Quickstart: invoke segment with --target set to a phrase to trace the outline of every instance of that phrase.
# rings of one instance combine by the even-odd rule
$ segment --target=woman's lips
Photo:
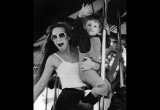
[[[63,43],[58,44],[59,47],[62,47],[63,45]]]

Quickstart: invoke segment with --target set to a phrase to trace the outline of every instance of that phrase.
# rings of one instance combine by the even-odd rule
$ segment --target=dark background
[[[34,42],[44,35],[45,33],[46,28],[53,23],[57,22],[55,21],[60,21],[64,20],[69,22],[73,22],[74,20],[74,19],[67,17],[70,15],[80,10],[82,6],[83,3],[91,3],[95,1],[96,0],[34,0],[33,10],[34,24],[34,32],[33,30],[34,38]],[[108,23],[112,24],[116,24],[117,20],[117,10],[119,10],[122,15],[125,12],[126,8],[126,0],[111,0],[108,5]],[[123,21],[125,20],[123,17]],[[102,10],[103,9],[99,10],[102,11]]]

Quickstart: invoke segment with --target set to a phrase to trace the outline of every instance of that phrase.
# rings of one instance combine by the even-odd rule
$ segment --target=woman
[[[88,95],[84,97],[84,92],[86,85],[82,81],[79,76],[79,67],[78,60],[79,62],[78,50],[76,47],[72,47],[72,39],[71,41],[72,36],[71,32],[71,28],[67,23],[63,22],[60,22],[56,24],[49,27],[47,31],[48,35],[46,42],[44,46],[44,57],[41,65],[39,68],[39,76],[41,76],[38,82],[35,84],[34,89],[34,102],[47,85],[52,74],[54,70],[55,70],[59,77],[61,82],[62,87],[62,91],[57,100],[55,108],[57,110],[85,110],[89,108],[87,105],[87,108],[83,106],[85,104],[79,100],[83,100],[87,103],[92,103],[97,101],[97,97],[96,99],[92,94],[88,94]]]

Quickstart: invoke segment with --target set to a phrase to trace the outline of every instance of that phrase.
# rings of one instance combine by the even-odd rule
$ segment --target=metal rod
[[[56,74],[54,84],[54,90],[55,88],[54,95],[54,99],[53,110],[55,109],[55,105],[57,100],[57,72]]]
[[[120,16],[120,12],[119,11],[117,12],[118,18],[118,27],[117,25],[118,29],[117,27],[118,41],[118,49],[121,49],[122,48],[121,43],[121,25]],[[121,58],[120,58],[119,62],[120,76],[120,87],[123,87],[124,86],[123,73],[123,64]]]
[[[45,106],[45,110],[47,110],[47,104],[48,98],[47,100],[48,94],[48,85],[46,88],[46,97]]]
[[[104,81],[105,75],[105,66],[106,52],[106,30],[103,30],[103,35],[102,48],[102,57],[101,70],[101,76]]]
[[[102,56],[101,71],[101,76],[104,81],[105,77],[105,67],[106,53],[106,32],[107,34],[105,27],[105,26],[107,23],[107,10],[108,2],[111,0],[104,0],[103,7],[103,26],[102,41]],[[104,95],[102,98],[102,110],[104,110]],[[100,110],[100,107],[99,108]]]
[[[103,21],[104,19],[103,23],[103,27],[102,40],[102,57],[101,70],[101,76],[104,81],[105,75],[105,66],[106,52],[106,29],[104,29],[105,24],[106,26],[107,20],[107,11],[106,13],[107,7],[106,0],[104,0],[104,4],[103,8],[104,6],[103,10],[104,8],[103,17],[104,17]]]

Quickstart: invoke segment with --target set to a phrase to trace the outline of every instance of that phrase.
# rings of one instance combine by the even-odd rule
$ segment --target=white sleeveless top
[[[83,87],[87,85],[83,83],[79,76],[79,67],[78,62],[74,63],[68,62],[64,60],[59,56],[55,53],[54,53],[61,61],[62,59],[62,63],[57,67],[56,71],[60,79],[62,87],[62,89],[67,88]]]

